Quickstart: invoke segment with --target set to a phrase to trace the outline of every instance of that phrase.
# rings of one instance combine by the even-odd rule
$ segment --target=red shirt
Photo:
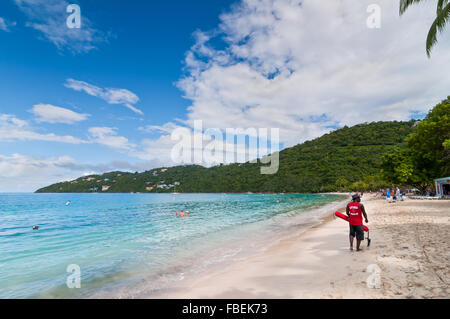
[[[362,213],[359,202],[351,202],[348,204],[349,212],[349,224],[352,225],[363,225],[363,220]]]

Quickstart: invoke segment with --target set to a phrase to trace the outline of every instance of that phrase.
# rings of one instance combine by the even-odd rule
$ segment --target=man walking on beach
[[[368,223],[368,219],[365,210],[364,205],[360,203],[360,195],[355,193],[352,197],[352,202],[349,203],[346,208],[346,213],[349,218],[350,232],[350,250],[353,250],[353,244],[355,236],[357,240],[357,251],[360,251],[360,245],[364,238],[364,234],[362,214],[363,216],[364,214],[365,222]]]

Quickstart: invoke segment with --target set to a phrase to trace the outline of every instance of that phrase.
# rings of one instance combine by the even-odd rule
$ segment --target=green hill
[[[280,167],[278,173],[273,175],[260,175],[260,164],[247,163],[215,166],[210,168],[194,165],[160,168],[140,173],[114,172],[97,175],[86,176],[70,182],[58,183],[38,190],[37,193],[54,192],[76,193],[91,192],[192,192],[322,192],[350,188],[364,189],[382,187],[384,183],[379,176],[382,156],[397,147],[403,147],[405,137],[411,133],[415,120],[407,122],[378,122],[342,128],[318,138],[284,150],[280,152]]]

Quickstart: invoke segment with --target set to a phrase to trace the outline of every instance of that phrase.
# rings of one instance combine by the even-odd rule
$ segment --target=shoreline
[[[450,278],[450,207],[446,201],[429,201],[407,200],[403,202],[389,203],[366,194],[362,201],[366,207],[369,219],[370,236],[372,240],[371,246],[367,249],[367,239],[361,244],[363,252],[349,251],[348,236],[348,226],[341,219],[333,219],[330,214],[317,225],[313,225],[305,231],[290,238],[281,239],[262,253],[230,264],[219,270],[180,282],[175,286],[162,291],[144,295],[145,298],[173,298],[177,299],[220,298],[276,299],[283,298],[408,298],[450,298],[449,282]],[[379,289],[368,288],[367,279],[371,275],[369,265],[379,266],[381,284]]]
[[[304,233],[332,219],[333,215],[331,212],[345,205],[348,198],[341,196],[328,203],[314,205],[307,208],[301,208],[297,215],[290,217],[283,217],[271,226],[267,224],[257,231],[253,229],[244,237],[236,241],[225,240],[218,246],[210,251],[204,252],[185,266],[174,256],[177,265],[168,265],[172,270],[179,269],[176,273],[165,271],[155,278],[154,274],[144,275],[145,281],[137,285],[126,285],[122,288],[96,293],[87,298],[156,298],[167,291],[178,288],[179,283],[183,284],[221,270],[225,266],[229,266],[243,260],[247,260],[263,254],[281,241],[287,240]],[[298,209],[294,209],[289,212],[294,213]],[[277,227],[270,230],[273,225]]]
[[[269,195],[282,195],[286,194],[287,195],[292,194],[296,195],[303,194],[316,194],[321,195],[319,194],[332,195],[348,195],[350,192],[315,192],[254,192],[113,192],[109,191],[101,192],[44,192],[32,191],[30,192],[0,192],[0,194],[234,194],[243,195],[247,194],[264,195],[262,194]]]

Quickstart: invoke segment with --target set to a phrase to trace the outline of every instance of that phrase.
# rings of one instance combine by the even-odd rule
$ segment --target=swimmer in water
[[[186,211],[186,216],[189,217],[189,211]]]
[[[33,230],[38,230],[40,228],[37,226],[33,226]]]
[[[184,217],[185,215],[184,211],[182,209],[179,216],[180,217]]]
[[[176,218],[178,214],[178,213],[176,210],[175,215]]]

